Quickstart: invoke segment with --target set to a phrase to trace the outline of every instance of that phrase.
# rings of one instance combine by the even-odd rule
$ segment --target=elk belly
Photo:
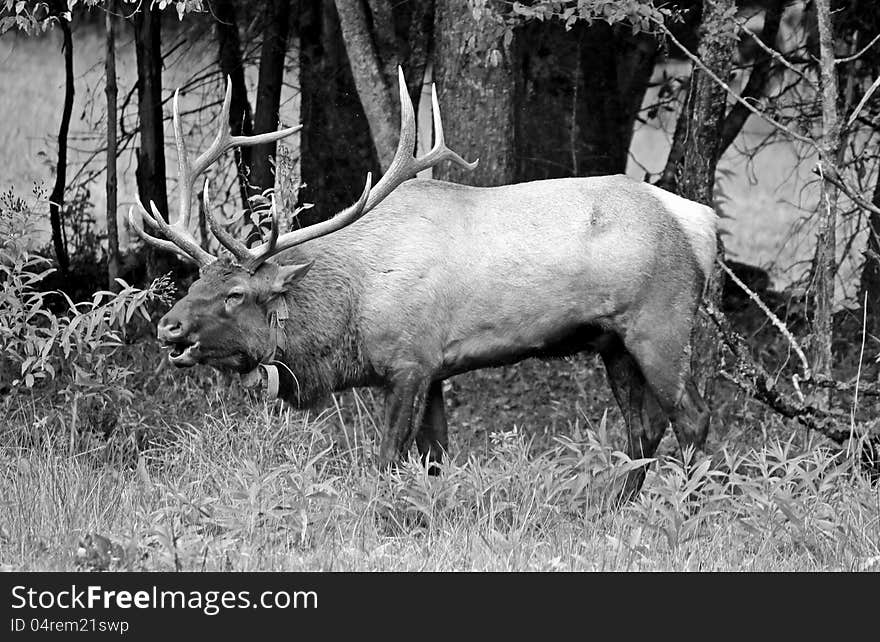
[[[531,357],[561,357],[587,350],[597,350],[606,336],[613,322],[606,318],[593,318],[586,320],[579,315],[565,315],[561,317],[526,318],[514,322],[482,324],[467,336],[451,339],[445,347],[443,354],[443,376],[450,376],[478,368],[498,366],[512,363]]]

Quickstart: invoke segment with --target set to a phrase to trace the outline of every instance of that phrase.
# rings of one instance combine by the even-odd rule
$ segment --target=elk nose
[[[188,327],[181,319],[173,315],[170,311],[159,320],[157,336],[160,341],[172,341],[177,340],[185,336],[188,331]]]

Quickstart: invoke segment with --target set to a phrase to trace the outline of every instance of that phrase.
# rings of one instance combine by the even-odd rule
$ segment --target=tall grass
[[[638,501],[620,508],[608,504],[616,481],[633,464],[608,444],[604,421],[596,432],[578,427],[548,449],[539,449],[519,430],[493,433],[487,455],[460,454],[435,478],[412,459],[391,473],[377,474],[370,455],[375,434],[372,422],[342,416],[371,401],[348,394],[338,408],[313,417],[261,401],[242,407],[219,395],[207,402],[205,419],[199,426],[168,423],[165,439],[125,465],[94,448],[70,456],[63,442],[47,440],[38,448],[5,444],[0,451],[0,561],[6,569],[259,570],[867,570],[880,568],[880,493],[849,461],[820,447],[797,453],[789,441],[739,453],[724,449],[713,459],[687,454],[652,465]]]

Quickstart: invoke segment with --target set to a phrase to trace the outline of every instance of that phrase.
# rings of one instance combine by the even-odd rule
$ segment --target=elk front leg
[[[430,382],[428,379],[408,374],[394,383],[386,395],[386,412],[384,432],[381,444],[378,463],[380,470],[384,470],[405,456],[415,436],[417,427],[421,422],[424,415]]]
[[[442,381],[433,381],[428,388],[426,409],[416,436],[416,443],[422,462],[426,467],[429,475],[437,475],[440,471],[438,466],[432,464],[441,464],[443,452],[448,449],[448,428],[445,413]]]

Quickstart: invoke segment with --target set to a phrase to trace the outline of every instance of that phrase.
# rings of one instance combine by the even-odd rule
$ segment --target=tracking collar
[[[289,318],[289,309],[285,295],[281,296],[276,299],[277,302],[269,312],[268,319],[273,345],[272,351],[268,358],[264,358],[254,369],[247,373],[241,375],[242,384],[249,389],[255,387],[261,383],[265,383],[267,393],[270,400],[279,399],[280,383],[279,365],[289,372],[289,368],[282,362],[283,350],[279,341],[286,322]]]

